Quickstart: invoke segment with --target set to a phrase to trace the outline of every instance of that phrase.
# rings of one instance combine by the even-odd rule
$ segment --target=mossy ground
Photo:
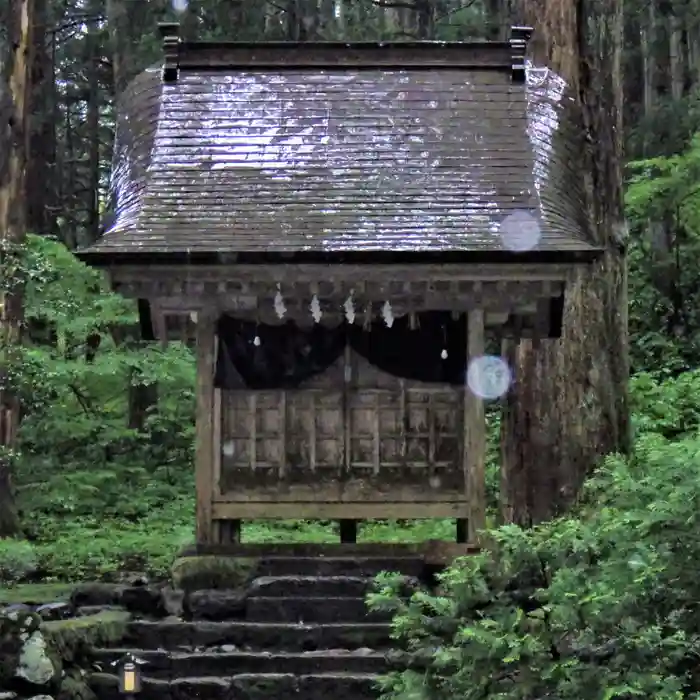
[[[54,602],[64,602],[68,600],[76,584],[64,583],[33,583],[31,584],[21,584],[10,587],[0,588],[0,605],[15,604],[15,603],[40,604]]]

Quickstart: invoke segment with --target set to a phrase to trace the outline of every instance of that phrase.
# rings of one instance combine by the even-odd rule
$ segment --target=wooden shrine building
[[[452,43],[190,43],[179,40],[177,25],[163,25],[165,64],[139,74],[120,99],[113,178],[114,220],[100,240],[79,257],[107,271],[116,291],[147,302],[159,313],[196,317],[197,393],[196,443],[197,543],[204,546],[236,540],[241,519],[294,518],[352,521],[376,518],[455,518],[470,543],[485,523],[485,444],[484,397],[493,397],[485,338],[498,335],[556,337],[560,331],[567,278],[575,265],[588,264],[599,253],[588,238],[578,162],[581,133],[565,83],[550,71],[530,67],[525,58],[529,29],[513,28],[510,42]]]

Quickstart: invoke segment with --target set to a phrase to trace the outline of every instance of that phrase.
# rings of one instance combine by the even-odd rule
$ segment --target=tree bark
[[[55,100],[55,85],[52,79],[52,66],[47,44],[47,21],[48,11],[47,0],[35,0],[34,13],[35,18],[33,36],[34,47],[31,71],[31,104],[29,110],[31,116],[30,149],[27,165],[27,230],[38,235],[48,235],[56,232],[55,217],[55,197],[54,188],[55,166],[54,160],[55,146],[52,119]]]
[[[506,25],[508,13],[508,0],[487,0],[484,4],[487,27],[486,33],[489,40],[497,41],[501,41],[505,40],[508,29]]]
[[[656,73],[656,63],[655,52],[656,48],[657,22],[655,3],[654,0],[649,0],[647,11],[647,17],[643,19],[641,42],[641,48],[643,65],[644,81],[644,87],[643,112],[645,117],[650,118],[654,110],[656,99],[655,79]],[[648,139],[646,139],[645,152],[648,151]]]
[[[29,151],[29,120],[31,96],[31,71],[33,63],[34,0],[14,0],[10,5],[8,13],[8,35],[10,39],[7,54],[3,59],[2,80],[0,84],[0,271],[0,378],[0,537],[15,535],[19,532],[19,522],[12,490],[12,469],[15,457],[20,410],[13,373],[18,357],[23,317],[23,279],[19,262],[26,235],[27,210],[25,197],[26,187],[27,162]]]
[[[674,100],[681,100],[684,94],[685,80],[685,54],[683,42],[683,17],[680,16],[681,8],[677,8],[671,7],[671,13],[668,19],[669,25],[669,58],[671,73],[671,95]]]
[[[99,7],[93,7],[94,3],[90,3],[89,8],[90,18],[86,42],[86,53],[85,62],[87,66],[88,80],[88,99],[86,103],[88,147],[88,171],[86,231],[89,243],[93,242],[99,237],[100,213],[100,131],[99,115],[101,102],[99,79],[99,65],[101,56],[100,47],[100,30],[98,18]]]
[[[580,169],[584,179],[589,230],[594,241],[605,248],[604,257],[590,268],[573,273],[568,284],[562,337],[558,340],[522,341],[507,351],[517,381],[507,399],[502,424],[502,516],[508,522],[530,525],[556,515],[573,503],[584,480],[605,454],[630,449],[627,393],[628,361],[625,232],[621,185],[621,134],[618,127],[622,104],[621,79],[613,73],[619,69],[621,6],[614,0],[521,0],[522,18],[537,29],[530,48],[536,63],[550,67],[568,82],[585,139],[581,149]],[[597,17],[594,29],[588,18]]]

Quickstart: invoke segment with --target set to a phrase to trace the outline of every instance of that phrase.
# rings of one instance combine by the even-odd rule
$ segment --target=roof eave
[[[99,268],[107,268],[124,265],[137,266],[162,265],[206,265],[241,264],[282,265],[295,263],[322,264],[366,264],[370,265],[401,264],[434,264],[438,263],[483,264],[587,264],[593,262],[604,254],[604,248],[591,247],[577,249],[539,250],[521,252],[502,250],[388,251],[384,250],[370,251],[358,251],[238,252],[204,251],[191,252],[179,251],[169,253],[147,252],[114,252],[87,249],[77,252],[76,256],[86,264]]]

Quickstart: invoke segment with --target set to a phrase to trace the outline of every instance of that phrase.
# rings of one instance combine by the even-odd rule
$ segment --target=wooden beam
[[[224,488],[230,483],[232,487],[214,496],[216,502],[239,503],[297,503],[382,504],[441,503],[464,504],[466,500],[460,477],[449,478],[450,468],[444,471],[450,482],[434,488],[420,480],[415,483],[382,483],[381,478],[377,481],[370,481],[361,477],[347,478],[340,484],[335,475],[344,473],[344,465],[324,465],[319,471],[317,476],[308,475],[308,483],[294,483],[254,485],[248,478],[252,469],[251,463],[240,467],[232,474],[227,465],[225,456],[222,464]],[[428,473],[425,463],[415,465],[406,460],[406,468],[413,466]],[[247,481],[244,489],[237,489],[238,475]],[[360,466],[368,471],[374,468],[372,462],[366,461]],[[274,466],[264,462],[259,468],[273,470]],[[324,478],[330,475],[334,478]]]
[[[456,518],[463,516],[466,508],[465,503],[415,502],[394,503],[338,502],[213,502],[212,507],[213,518],[223,520],[280,519],[338,520],[407,519]]]
[[[214,386],[216,317],[201,312],[198,319],[196,334],[196,361],[197,369],[196,392],[196,440],[195,463],[196,498],[196,543],[211,543],[213,539],[212,512],[212,505],[214,486],[214,440],[215,436],[214,425]]]
[[[450,564],[455,558],[478,553],[477,548],[467,544],[461,544],[438,540],[430,540],[420,543],[371,543],[349,544],[325,543],[289,543],[285,542],[240,544],[234,543],[207,545],[189,545],[179,555],[184,557],[199,556],[219,556],[249,558],[274,557],[309,557],[374,558],[387,560],[392,558],[423,559],[426,564],[433,565]]]
[[[222,451],[222,390],[218,389],[213,389],[213,405],[212,409],[213,423],[212,431],[213,453],[212,457],[213,471],[212,495],[215,500],[220,496],[221,463]]]
[[[206,281],[238,285],[241,281],[254,280],[260,283],[272,283],[275,288],[277,283],[337,282],[346,281],[354,285],[359,280],[384,284],[421,280],[458,281],[535,281],[546,280],[563,282],[568,279],[573,265],[556,263],[490,264],[386,264],[341,264],[335,265],[319,264],[255,265],[234,263],[217,265],[149,265],[117,266],[110,268],[110,278],[118,282],[142,281],[148,283],[164,283],[191,280],[200,286]]]
[[[468,542],[475,545],[478,541],[478,533],[485,528],[485,471],[486,429],[483,399],[470,390],[465,377],[464,394],[464,453],[463,460],[466,494],[468,501]],[[484,310],[469,311],[468,320],[467,358],[469,362],[483,355],[485,351],[484,324]]]

